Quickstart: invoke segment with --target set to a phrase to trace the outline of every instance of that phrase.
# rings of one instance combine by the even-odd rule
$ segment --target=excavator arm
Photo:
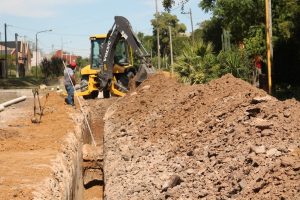
[[[107,35],[106,41],[104,42],[101,54],[103,59],[103,65],[100,73],[101,85],[102,88],[107,88],[111,81],[113,77],[114,58],[117,42],[122,38],[126,40],[128,44],[132,49],[135,55],[139,57],[144,64],[150,61],[146,58],[150,56],[133,31],[129,22],[127,19],[121,16],[115,16],[115,21],[112,27],[109,31]]]

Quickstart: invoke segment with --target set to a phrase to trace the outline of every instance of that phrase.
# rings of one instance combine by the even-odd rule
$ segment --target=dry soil
[[[129,94],[120,100],[107,111],[105,121],[105,150],[104,167],[106,188],[105,189],[105,199],[232,199],[299,199],[300,193],[300,103],[294,100],[280,101],[247,83],[230,75],[226,75],[207,84],[201,85],[185,86],[162,74],[157,74],[143,83],[136,91]]]

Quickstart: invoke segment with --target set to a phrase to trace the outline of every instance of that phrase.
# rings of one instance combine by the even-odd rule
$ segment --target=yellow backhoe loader
[[[123,96],[129,91],[129,83],[132,78],[137,85],[149,76],[148,75],[153,73],[154,71],[150,62],[149,55],[133,31],[129,22],[126,18],[119,16],[115,16],[115,22],[107,34],[100,34],[90,37],[91,45],[91,55],[90,60],[91,64],[85,67],[81,71],[81,81],[79,89],[82,91],[75,94],[86,98],[96,98],[101,90],[103,93],[103,97],[108,98],[112,95],[119,96]],[[133,65],[133,54],[140,58],[140,64],[137,70]]]

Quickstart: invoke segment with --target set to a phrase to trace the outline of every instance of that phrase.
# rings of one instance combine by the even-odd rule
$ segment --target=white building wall
[[[43,57],[40,51],[35,52],[37,51],[32,51],[32,52],[31,67],[35,67],[36,65],[36,56],[37,58],[37,65],[39,66],[43,58]]]

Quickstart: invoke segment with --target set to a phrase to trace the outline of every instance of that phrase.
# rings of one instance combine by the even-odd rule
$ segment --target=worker
[[[254,86],[259,87],[259,77],[261,73],[262,61],[262,60],[261,56],[257,55],[254,58],[253,79],[253,85],[256,85]]]
[[[75,78],[75,70],[77,65],[76,62],[71,62],[64,70],[64,82],[68,97],[65,99],[65,102],[69,105],[75,106],[74,105],[74,87],[76,83]]]
[[[259,55],[255,56],[255,66],[258,73],[259,74],[263,73],[262,72],[261,70],[262,70],[263,61],[261,57],[262,56],[257,56]]]
[[[261,56],[260,57],[259,55],[255,57],[255,67],[257,72],[258,78],[258,87],[263,90],[268,91],[268,85],[267,74],[267,70],[266,65]]]

